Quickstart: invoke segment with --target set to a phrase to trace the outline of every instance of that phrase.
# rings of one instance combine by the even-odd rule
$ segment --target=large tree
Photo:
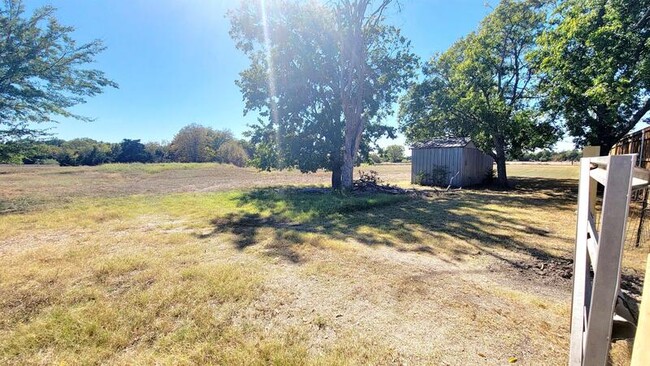
[[[400,39],[399,32],[389,34],[387,39],[375,36],[393,28],[384,27],[384,11],[397,1],[391,0],[339,0],[335,5],[337,25],[337,32],[340,38],[339,46],[341,71],[340,78],[340,93],[345,122],[342,175],[342,186],[346,189],[351,189],[353,185],[353,171],[366,125],[376,115],[382,111],[390,111],[399,91],[406,88],[406,84],[412,72],[410,69],[415,61],[414,57],[406,57],[403,61],[399,56],[393,59],[387,58],[392,67],[387,69],[382,69],[384,60],[373,64],[374,53],[386,53],[386,43],[393,35]],[[376,87],[383,83],[385,87]]]
[[[417,61],[411,52],[409,42],[401,36],[398,29],[382,24],[382,18],[363,29],[363,39],[365,68],[362,88],[357,88],[358,82],[353,81],[353,89],[346,83],[351,74],[346,56],[344,27],[338,7],[317,2],[275,1],[265,3],[243,3],[241,7],[230,13],[232,37],[250,60],[250,67],[242,72],[237,83],[242,91],[246,103],[245,112],[258,111],[263,118],[250,131],[251,140],[256,147],[252,162],[262,169],[296,167],[306,173],[322,168],[332,170],[332,185],[336,190],[345,180],[341,179],[345,162],[344,143],[348,135],[348,115],[344,110],[348,102],[345,96],[352,90],[361,102],[363,116],[361,130],[354,130],[355,150],[353,156],[356,161],[358,150],[368,151],[368,145],[384,134],[393,135],[393,129],[382,124],[384,117],[388,114],[398,92],[413,75]]]
[[[498,183],[507,188],[506,160],[508,156],[519,156],[523,151],[547,147],[557,141],[558,131],[552,122],[536,113],[536,75],[528,56],[535,46],[535,39],[543,29],[545,16],[537,1],[503,0],[481,23],[479,30],[459,40],[445,52],[432,58],[424,68],[424,80],[412,86],[406,96],[401,100],[400,117],[400,126],[410,142],[451,135],[469,137],[484,151],[493,157],[497,163]]]
[[[84,44],[77,44],[72,37],[73,28],[61,25],[55,17],[55,9],[47,5],[36,10],[29,16],[25,15],[24,7],[21,0],[4,0],[0,5],[0,143],[27,137],[35,137],[43,132],[34,125],[47,122],[54,122],[56,117],[70,117],[86,121],[90,118],[72,113],[69,108],[84,102],[86,98],[102,92],[105,87],[118,87],[115,83],[106,78],[102,72],[94,69],[86,68],[104,48],[101,41],[97,40]]]
[[[577,146],[587,145],[601,145],[601,154],[607,154],[612,146],[639,123],[650,110],[650,0],[564,0],[557,7],[552,18],[552,25],[540,38],[541,49],[538,55],[540,69],[544,76],[541,86],[546,95],[544,105],[550,113],[558,113],[565,120],[567,128]]]

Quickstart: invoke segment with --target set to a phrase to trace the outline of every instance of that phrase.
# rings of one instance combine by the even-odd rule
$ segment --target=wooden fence
[[[634,154],[638,154],[637,166],[647,169],[650,169],[650,126],[640,131],[627,135],[614,146],[610,152],[611,155]]]
[[[647,217],[650,210],[648,203],[648,189],[636,192],[633,194],[630,207],[627,240],[627,244],[638,247],[646,243],[650,243],[650,228]],[[616,144],[610,151],[610,155],[633,154],[638,154],[636,162],[638,167],[650,169],[650,126],[640,131],[627,135]]]

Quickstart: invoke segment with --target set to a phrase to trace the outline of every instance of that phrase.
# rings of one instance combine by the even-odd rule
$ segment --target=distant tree
[[[546,162],[551,161],[553,157],[553,154],[551,150],[545,149],[538,152],[536,158],[537,161]]]
[[[61,25],[54,16],[55,10],[52,6],[41,7],[26,18],[22,0],[4,0],[0,5],[0,143],[31,137],[36,137],[44,132],[35,125],[54,121],[55,116],[70,117],[86,121],[90,118],[74,114],[69,108],[85,101],[85,98],[101,93],[105,87],[118,87],[115,83],[105,77],[101,71],[86,68],[105,47],[97,40],[85,44],[77,45],[72,36],[74,28]]]
[[[235,139],[232,132],[228,130],[217,130],[197,124],[191,124],[184,127],[176,134],[169,147],[170,154],[174,161],[185,162],[205,162],[218,161],[217,152],[224,143]]]
[[[383,118],[389,113],[397,92],[413,75],[417,63],[408,43],[395,28],[384,25],[379,17],[371,26],[363,28],[362,44],[355,45],[363,48],[364,76],[358,81],[350,80],[349,60],[344,60],[343,52],[350,52],[350,46],[343,51],[342,32],[347,23],[339,19],[343,14],[336,5],[308,2],[278,0],[267,2],[263,9],[260,3],[244,2],[240,8],[230,13],[232,37],[250,60],[250,67],[242,72],[237,83],[241,90],[246,104],[244,112],[259,111],[263,118],[247,133],[255,148],[250,164],[262,169],[296,167],[303,172],[311,172],[324,168],[332,171],[332,186],[336,189],[341,188],[346,133],[352,137],[352,159],[356,162],[358,152],[369,153],[372,142],[382,135],[394,136],[393,128],[382,124]],[[362,123],[347,131],[343,93],[351,92],[353,88],[358,88],[356,95],[362,100],[360,105],[352,108],[362,107],[364,113]]]
[[[250,142],[249,140],[245,139],[240,139],[236,141],[238,141],[245,151],[249,159],[255,155],[255,145]]]
[[[234,140],[233,133],[229,130],[215,130],[211,128],[208,128],[207,133],[207,144],[208,142],[207,151],[207,161],[219,161],[218,152],[222,145],[226,143]]]
[[[151,158],[151,162],[160,163],[170,161],[171,158],[170,153],[170,143],[162,141],[164,142],[149,142],[145,144],[145,151],[149,154]]]
[[[112,161],[111,160],[111,144],[101,142],[88,138],[81,138],[77,139],[74,139],[61,143],[55,151],[54,159],[58,161],[60,165],[65,166],[92,165],[97,165]]]
[[[575,149],[565,152],[564,156],[563,161],[569,161],[574,162],[579,160],[582,156],[582,151],[580,150]]]
[[[51,164],[58,163],[55,158],[62,149],[58,146],[48,143],[48,141],[30,141],[28,146],[20,150],[23,155],[22,160],[22,164]]]
[[[368,156],[368,163],[371,164],[378,164],[382,162],[382,159],[380,155],[376,152],[371,152]]]
[[[191,124],[184,127],[176,134],[171,143],[170,150],[174,157],[174,161],[185,162],[198,162],[207,161],[207,152],[206,150],[208,142],[207,132],[207,128],[204,127],[197,124]]]
[[[217,156],[217,161],[228,164],[232,164],[236,166],[241,167],[245,166],[249,159],[248,155],[241,143],[235,140],[230,140],[223,143],[219,148],[216,154]]]
[[[0,164],[22,164],[24,159],[31,154],[32,146],[32,141],[28,139],[23,139],[17,140],[8,141],[4,143],[0,143]]]
[[[115,162],[124,163],[128,163],[137,162],[144,163],[152,161],[152,156],[145,150],[145,145],[141,143],[139,139],[135,140],[123,139],[120,145],[119,154],[115,157]]]
[[[614,144],[646,117],[650,107],[650,0],[563,0],[555,10],[551,25],[539,39],[541,48],[536,57],[544,79],[540,86],[545,94],[544,107],[550,113],[557,113],[565,120],[567,129],[572,136],[577,147],[588,145],[601,146],[601,153],[606,155]]]
[[[383,151],[384,162],[385,161],[391,162],[395,163],[400,162],[404,159],[404,147],[401,145],[388,145]]]
[[[536,113],[535,103],[537,99],[535,70],[528,57],[535,46],[535,40],[545,25],[545,12],[537,7],[539,2],[534,0],[525,1],[503,0],[481,23],[479,30],[454,43],[447,51],[434,57],[424,69],[424,81],[413,86],[401,101],[400,126],[409,141],[418,141],[436,137],[452,135],[471,138],[484,151],[496,160],[499,186],[507,187],[506,157],[519,157],[523,152],[551,146],[558,139],[559,129],[551,122]]]

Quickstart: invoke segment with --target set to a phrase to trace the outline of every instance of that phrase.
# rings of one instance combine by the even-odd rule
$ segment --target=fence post
[[[646,188],[643,193],[642,204],[639,221],[636,236],[635,248],[640,246],[640,241],[643,229],[643,227],[645,220],[645,213],[647,209],[648,203],[648,194],[649,188]]]
[[[606,365],[612,329],[612,322],[618,291],[618,284],[620,277],[624,238],[632,184],[632,172],[635,156],[627,155],[610,156],[607,168],[607,183],[604,191],[598,245],[598,258],[605,258],[598,261],[594,269],[593,288],[589,314],[589,328],[585,335],[586,336],[584,365]]]
[[[588,159],[582,158],[580,162],[580,172],[576,236],[576,244],[574,258],[573,285],[573,296],[571,314],[570,365],[575,366],[582,365],[583,355],[583,348],[585,309],[586,303],[589,297],[587,292],[589,277],[590,265],[586,246],[588,218],[590,213],[591,180],[589,174],[590,165]]]
[[[635,155],[617,155],[617,156],[581,158],[577,219],[571,324],[570,354],[569,363],[576,366],[597,366],[606,364],[610,345],[614,312],[618,293],[625,229],[633,181]],[[599,182],[604,186],[604,190],[599,229],[591,210],[593,206],[591,198],[595,190],[592,182]]]
[[[643,295],[640,307],[638,324],[634,344],[631,362],[631,366],[643,366],[650,365],[650,337],[650,254],[647,258],[645,277],[643,289]]]
[[[597,193],[597,182],[593,180],[590,180],[590,212],[595,216],[595,208]],[[582,158],[588,158],[601,156],[600,153],[600,146],[584,146],[582,153]]]

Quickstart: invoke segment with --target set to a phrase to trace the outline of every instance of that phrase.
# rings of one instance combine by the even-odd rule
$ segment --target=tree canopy
[[[403,161],[405,157],[404,153],[405,151],[404,146],[400,145],[390,145],[385,148],[381,150],[381,154],[380,155],[384,161],[395,163]]]
[[[174,137],[169,147],[169,159],[180,162],[217,162],[233,164],[239,166],[244,166],[248,161],[249,157],[247,152],[241,142],[236,140],[230,130],[216,130],[212,128],[197,124],[191,124],[182,128]],[[156,148],[160,150],[162,146]]]
[[[557,7],[551,20],[551,25],[538,41],[542,47],[536,56],[543,76],[541,87],[545,95],[544,106],[547,111],[563,117],[568,131],[572,135],[577,146],[590,145],[600,145],[602,154],[607,154],[612,146],[640,122],[650,109],[650,0],[565,0]]]
[[[47,122],[54,122],[56,117],[70,117],[86,121],[92,119],[71,112],[69,108],[85,101],[85,97],[90,97],[100,93],[107,87],[117,87],[117,84],[105,77],[102,71],[86,68],[104,48],[102,42],[97,40],[84,44],[78,44],[72,37],[73,27],[60,25],[55,16],[55,9],[49,5],[36,9],[28,18],[21,0],[4,0],[0,5],[0,28],[2,32],[0,39],[0,142],[38,136],[44,130],[33,126]]]
[[[259,111],[262,118],[249,132],[250,140],[257,147],[252,162],[261,169],[296,167],[304,172],[312,172],[322,168],[332,170],[332,186],[337,189],[342,183],[342,170],[344,163],[344,143],[348,132],[346,125],[349,119],[344,110],[347,102],[343,96],[353,83],[363,113],[360,134],[354,153],[356,159],[359,148],[364,153],[369,151],[370,144],[382,135],[393,136],[393,129],[383,124],[383,118],[390,113],[398,92],[414,74],[417,58],[411,53],[409,43],[396,28],[383,24],[381,19],[364,28],[363,43],[357,45],[363,48],[365,70],[361,80],[363,87],[356,81],[348,85],[345,80],[351,76],[342,51],[343,36],[340,8],[315,2],[275,1],[263,5],[259,3],[244,3],[230,14],[231,24],[231,35],[237,43],[237,47],[249,57],[250,67],[242,72],[237,83],[241,90],[246,104],[244,112]]]
[[[536,45],[535,41],[545,25],[545,13],[536,1],[503,0],[482,22],[479,29],[456,42],[444,53],[434,56],[423,69],[424,80],[412,86],[401,102],[399,119],[401,128],[410,142],[445,136],[471,137],[478,146],[497,161],[498,183],[507,187],[506,158],[521,155],[524,151],[548,147],[557,141],[559,130],[553,122],[537,113],[536,105],[539,98],[536,92],[537,77],[529,55]]]

